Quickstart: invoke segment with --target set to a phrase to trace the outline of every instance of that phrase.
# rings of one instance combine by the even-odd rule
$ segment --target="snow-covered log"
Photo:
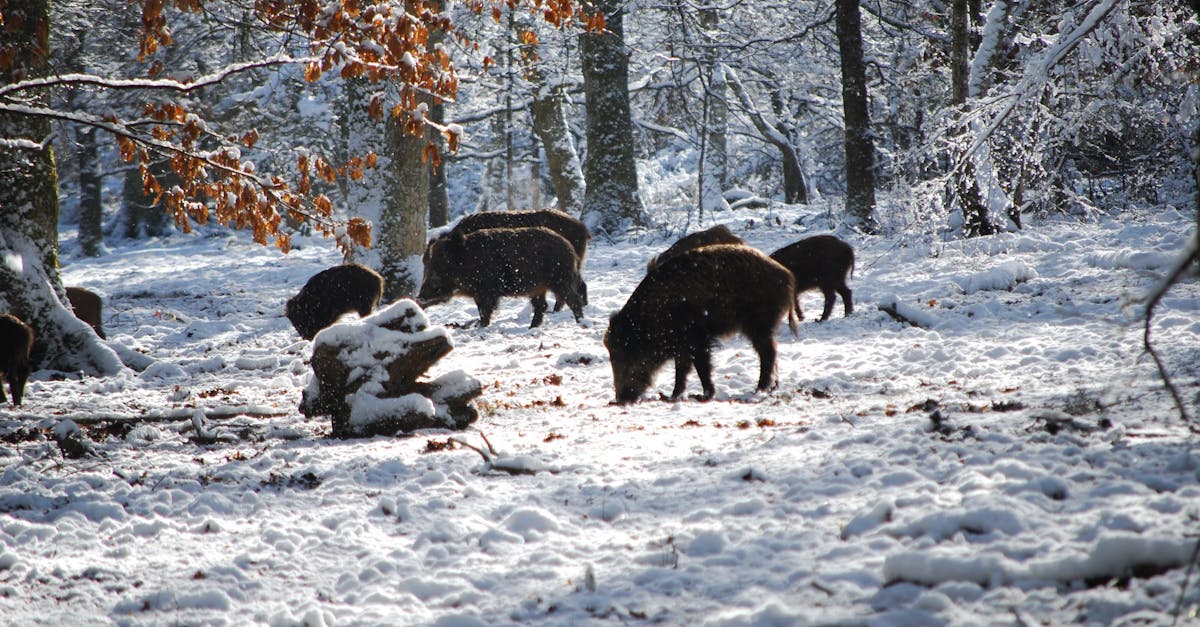
[[[318,333],[314,340],[312,360],[313,376],[303,394],[299,410],[307,416],[329,415],[332,421],[332,436],[340,438],[388,435],[428,428],[463,428],[474,421],[478,414],[470,402],[483,391],[478,381],[462,372],[449,373],[429,382],[416,381],[435,363],[451,351],[453,344],[446,329],[440,326],[431,328],[422,310],[411,300],[403,299],[368,317],[331,326]]]

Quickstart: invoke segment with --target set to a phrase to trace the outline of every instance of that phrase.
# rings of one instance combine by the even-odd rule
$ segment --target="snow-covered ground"
[[[330,423],[298,414],[310,349],[282,315],[284,303],[312,274],[340,260],[328,241],[308,240],[287,256],[220,229],[148,242],[119,242],[101,259],[79,258],[66,242],[65,278],[104,294],[109,341],[135,368],[106,380],[35,373],[21,409],[0,408],[0,624],[424,624],[451,625],[710,624],[714,625],[1165,624],[1197,620],[1200,573],[1188,574],[1200,529],[1200,457],[1141,344],[1140,300],[1165,272],[1195,226],[1192,216],[1169,211],[1111,216],[1089,223],[1060,220],[1032,224],[1022,233],[915,247],[913,237],[856,238],[855,313],[815,324],[822,297],[807,292],[798,338],[779,328],[781,386],[771,394],[753,394],[758,358],[741,338],[726,342],[714,353],[716,400],[672,403],[656,398],[670,389],[672,366],[660,371],[655,391],[633,406],[615,406],[603,330],[641,278],[647,260],[671,243],[659,232],[592,245],[585,269],[590,301],[582,327],[563,310],[532,331],[527,301],[505,299],[488,329],[477,328],[474,303],[462,298],[426,311],[431,323],[448,327],[456,347],[429,375],[462,370],[482,383],[481,418],[466,432],[352,440],[329,439]],[[1200,384],[1200,288],[1194,279],[1169,293],[1156,316],[1152,335],[1194,415]],[[817,210],[775,207],[769,216],[735,211],[717,217],[751,244],[768,251],[823,229]],[[92,454],[65,459],[53,438],[77,428],[92,442]],[[500,453],[491,465],[469,448],[443,446],[452,435],[483,449],[485,436]],[[879,307],[888,304],[921,327],[897,321]]]

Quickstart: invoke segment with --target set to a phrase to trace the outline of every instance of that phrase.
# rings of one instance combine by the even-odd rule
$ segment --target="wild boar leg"
[[[824,297],[824,307],[820,321],[826,321],[831,315],[835,301],[835,292],[834,288],[827,286],[822,286],[821,291]]]
[[[677,400],[683,396],[686,390],[686,383],[688,375],[693,365],[692,358],[688,355],[678,355],[675,359],[675,382],[671,397],[671,400]]]
[[[712,399],[715,394],[715,388],[712,379],[711,349],[707,341],[699,346],[695,347],[693,360],[697,375],[701,383],[703,392],[701,396],[697,397],[698,400],[706,401]]]
[[[547,310],[547,303],[544,290],[542,293],[534,294],[530,299],[533,309],[533,317],[529,328],[534,328],[539,326],[543,323],[544,314]]]
[[[769,334],[756,335],[749,338],[760,359],[760,375],[756,391],[771,391],[777,386],[776,375],[776,345],[773,337]]]
[[[842,299],[844,307],[844,313],[846,317],[850,316],[853,310],[853,306],[852,291],[844,283],[836,289]]]
[[[485,327],[489,326],[491,317],[499,302],[499,297],[492,295],[476,295],[474,300],[480,315],[480,326]]]

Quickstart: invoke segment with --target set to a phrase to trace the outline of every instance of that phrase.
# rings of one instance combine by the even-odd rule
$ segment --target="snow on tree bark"
[[[980,171],[991,172],[990,164],[985,156],[986,144],[977,154],[977,158],[967,154],[957,171],[951,174],[951,194],[957,202],[962,213],[964,234],[969,237],[991,235],[998,231],[999,227],[983,197],[979,177]],[[951,102],[960,108],[960,114],[964,114],[968,105],[969,85],[971,70],[968,60],[970,56],[970,34],[967,0],[953,0],[951,6],[950,32],[951,44]],[[976,159],[985,163],[977,164]]]
[[[754,126],[764,140],[772,145],[780,152],[782,164],[784,189],[784,201],[790,204],[795,203],[808,204],[807,186],[799,155],[791,140],[785,133],[779,120],[768,120],[768,115],[757,107],[734,69],[724,65],[723,72],[731,89]]]
[[[375,169],[364,178],[349,185],[347,195],[350,212],[372,224],[373,240],[370,247],[352,246],[346,254],[346,261],[360,263],[377,271],[385,278],[384,303],[416,292],[421,276],[420,256],[424,250],[428,220],[430,177],[429,164],[421,158],[429,138],[428,131],[418,137],[405,132],[401,121],[390,116],[380,123],[370,119],[365,104],[370,98],[366,81],[348,81],[348,96],[344,111],[344,138],[349,152],[363,154],[383,145]]]
[[[534,86],[536,93],[530,107],[533,121],[533,129],[543,146],[549,175],[557,200],[557,208],[573,215],[580,215],[583,210],[585,186],[583,173],[563,107],[563,97],[560,89],[549,81],[534,61],[526,66],[526,74]]]
[[[421,158],[428,141],[427,134],[416,136],[406,132],[394,118],[388,122],[388,145],[391,156],[391,171],[388,177],[388,197],[390,204],[381,217],[378,225],[376,246],[380,249],[381,264],[378,270],[385,278],[384,303],[406,296],[415,295],[421,280],[421,257],[425,248],[428,225],[429,165]]]
[[[728,129],[728,83],[723,67],[717,55],[718,43],[716,32],[719,18],[718,10],[713,7],[705,7],[699,12],[704,48],[701,57],[702,71],[708,78],[704,99],[704,120],[702,156],[699,175],[699,190],[701,215],[726,211],[730,207],[723,194],[727,185],[728,175],[727,145],[726,136]]]
[[[51,129],[48,118],[4,112],[0,117],[0,139],[23,142],[22,146],[7,146],[0,150],[0,311],[11,312],[33,327],[35,332],[34,361],[37,367],[102,375],[116,374],[123,367],[113,350],[102,343],[89,326],[75,318],[64,304],[66,300],[58,268],[58,204],[56,167],[49,141]],[[6,60],[0,71],[0,85],[47,74],[50,3],[46,0],[9,1],[4,10],[6,26],[0,30],[0,47]],[[33,94],[35,99],[44,101],[48,96],[42,92]]]

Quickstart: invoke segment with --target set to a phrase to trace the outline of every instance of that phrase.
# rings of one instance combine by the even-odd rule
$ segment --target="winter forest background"
[[[75,619],[73,602],[118,622],[400,623],[458,625],[608,621],[758,625],[824,624],[1167,623],[1196,617],[1195,566],[1196,274],[1200,166],[1200,3],[1117,0],[916,0],[573,2],[0,0],[0,308],[30,321],[38,334],[32,409],[0,408],[0,608],[24,623]],[[346,258],[372,266],[388,278],[387,302],[415,293],[429,232],[469,213],[548,206],[579,216],[592,230],[590,323],[554,319],[544,333],[525,330],[525,309],[489,330],[471,328],[475,308],[463,299],[447,313],[464,367],[494,374],[480,429],[518,454],[446,459],[429,454],[439,440],[371,440],[343,448],[294,410],[309,349],[280,318],[280,303],[317,270]],[[856,316],[811,326],[780,355],[792,385],[767,398],[738,396],[754,360],[737,352],[712,404],[647,402],[615,410],[600,334],[654,254],[678,236],[721,223],[759,245],[780,246],[804,233],[831,232],[859,247]],[[123,297],[116,340],[102,341],[64,308],[63,282],[90,283]],[[1156,331],[1161,356],[1140,346],[1159,303],[1171,304]],[[1030,337],[1022,323],[1050,318],[1054,330]],[[84,432],[79,460],[60,446]],[[928,424],[920,431],[893,421],[912,414]],[[968,368],[986,382],[972,388],[956,368]],[[592,419],[563,424],[564,406]],[[309,532],[292,526],[326,509]],[[297,580],[317,589],[293,597]]]
[[[862,214],[887,231],[926,241],[1020,228],[1022,215],[1070,214],[1084,217],[1116,207],[1185,203],[1194,185],[1188,146],[1195,125],[1196,16],[1183,3],[950,2],[917,3],[598,3],[596,9],[624,21],[623,53],[628,57],[628,104],[638,181],[626,181],[634,210],[583,197],[581,163],[589,152],[579,29],[554,28],[531,10],[477,14],[459,4],[444,7],[471,42],[440,42],[459,71],[458,93],[429,112],[461,143],[433,177],[428,223],[435,227],[462,213],[558,204],[606,234],[659,226],[646,219],[664,207],[681,214],[675,229],[735,204],[810,202],[847,194],[846,136],[862,124],[873,151],[865,156],[878,200],[831,217],[835,224]],[[77,219],[88,251],[105,238],[154,235],[170,228],[170,216],[148,208],[136,166],[122,161],[113,136],[72,120],[80,115],[113,116],[138,133],[150,127],[145,103],[178,102],[213,134],[197,146],[211,150],[219,140],[257,130],[258,142],[239,151],[260,173],[291,174],[298,155],[311,154],[337,169],[373,153],[394,160],[399,138],[367,113],[397,87],[329,70],[313,81],[301,64],[280,63],[278,55],[305,58],[311,40],[256,20],[254,10],[238,3],[205,3],[203,11],[170,16],[175,42],[139,59],[132,45],[142,32],[139,12],[126,4],[55,2],[50,33],[52,71],[135,81],[110,88],[69,81],[52,91],[59,181],[65,217]],[[374,219],[379,241],[379,214],[399,211],[387,179],[403,176],[385,163],[361,180],[317,172],[313,186],[327,195],[338,219],[358,214]],[[858,120],[843,114],[843,48],[852,37],[839,31],[839,15],[861,12],[862,72],[867,106]],[[149,75],[186,81],[227,71],[242,68],[224,81],[181,95],[147,89],[135,79]],[[166,157],[153,154],[146,165],[164,190],[172,184]],[[121,190],[120,201],[102,196]]]

